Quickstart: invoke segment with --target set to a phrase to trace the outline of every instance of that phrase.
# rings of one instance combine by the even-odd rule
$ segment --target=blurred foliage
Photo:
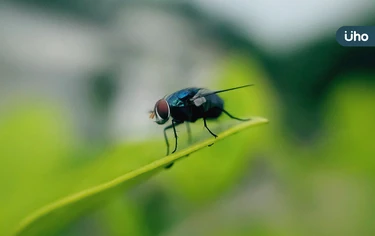
[[[59,217],[50,219],[51,223],[40,225],[46,235],[255,235],[373,235],[375,215],[374,189],[375,147],[371,142],[374,131],[375,110],[373,105],[375,97],[373,48],[359,49],[342,48],[328,37],[301,50],[279,57],[262,52],[247,38],[233,30],[233,26],[222,22],[214,22],[189,4],[185,4],[175,9],[189,18],[200,29],[199,33],[218,40],[230,53],[220,67],[220,75],[210,87],[219,89],[254,82],[255,87],[223,95],[228,111],[238,116],[251,114],[270,118],[270,124],[241,133],[203,150],[178,163],[170,170],[125,193],[116,192],[103,204],[98,200],[100,206],[92,209],[78,220],[64,227],[55,228],[86,209],[77,208],[73,211],[59,213]],[[98,151],[77,138],[73,125],[59,106],[50,101],[37,101],[25,99],[22,105],[16,105],[1,115],[0,124],[0,235],[8,235],[26,215],[57,199],[111,180],[120,175],[150,162],[163,155],[165,150],[163,140],[150,140],[142,144],[130,143]],[[82,1],[54,1],[39,0],[32,4],[51,8],[72,15],[97,20],[108,19],[116,5],[104,9],[101,4],[86,4]],[[98,110],[105,111],[112,98],[116,85],[111,72],[105,72],[90,83]],[[194,135],[203,131],[200,123],[192,126]],[[271,172],[270,176],[265,176],[263,172]],[[249,193],[242,189],[251,189]],[[181,134],[184,127],[179,127]],[[142,158],[137,157],[142,151]]]
[[[39,235],[49,229],[55,229],[62,226],[67,222],[99,204],[106,204],[106,200],[121,190],[127,189],[135,184],[139,184],[142,180],[146,179],[172,162],[174,162],[183,157],[201,149],[211,145],[237,132],[243,131],[247,128],[268,122],[262,118],[254,118],[251,120],[237,124],[231,124],[228,129],[223,132],[219,133],[217,138],[209,137],[211,138],[199,142],[185,149],[144,166],[139,166],[133,170],[129,170],[116,178],[108,182],[99,184],[88,189],[84,189],[77,193],[59,200],[51,204],[48,204],[32,214],[23,221],[17,231],[17,235]],[[160,147],[147,143],[138,145],[138,150],[133,150],[129,152],[129,147],[120,147],[118,158],[116,162],[112,162],[112,166],[125,161],[129,158],[123,158],[127,156],[130,158],[138,157],[144,159],[151,159],[144,155],[143,149],[146,147],[155,150]],[[103,168],[102,164],[98,163],[104,175],[113,171],[109,165],[107,170]],[[87,175],[86,178],[96,180],[98,175],[90,176]],[[102,159],[115,161],[109,155]],[[82,176],[75,176],[79,178]]]
[[[175,165],[171,170],[156,176],[145,184],[126,194],[115,193],[106,204],[102,203],[68,227],[56,228],[54,220],[58,219],[59,226],[72,217],[87,209],[77,207],[66,212],[61,211],[58,218],[51,217],[49,223],[41,225],[46,235],[79,235],[90,233],[92,235],[151,235],[160,234],[183,235],[180,230],[189,235],[193,232],[198,235],[248,235],[352,235],[356,234],[367,235],[375,232],[373,225],[375,204],[373,200],[374,166],[375,147],[371,143],[374,127],[375,113],[372,104],[374,100],[374,85],[369,74],[348,74],[346,78],[336,78],[344,82],[336,86],[324,105],[323,128],[313,143],[306,143],[287,133],[278,118],[283,107],[258,63],[240,54],[234,54],[229,60],[223,63],[221,75],[212,87],[223,88],[251,82],[257,86],[234,93],[223,94],[228,111],[238,116],[254,114],[270,118],[271,124],[259,128],[255,128],[232,137],[192,155]],[[63,111],[52,103],[29,100],[21,106],[15,106],[2,117],[0,125],[0,184],[2,191],[0,198],[1,205],[0,222],[1,235],[8,235],[25,215],[48,203],[65,196],[110,180],[122,174],[148,163],[164,153],[165,149],[162,139],[141,144],[127,144],[121,147],[114,147],[101,153],[93,152],[76,139],[69,120],[63,119]],[[238,203],[238,211],[229,210],[219,204],[222,198],[235,202],[237,197],[229,195],[248,174],[249,168],[255,173],[259,165],[253,160],[264,159],[266,167],[274,174],[257,183],[275,186],[264,195],[255,191],[253,195],[260,194],[262,201],[254,201],[250,193],[247,201]],[[192,128],[195,135],[202,132],[202,124],[195,124]],[[141,152],[143,158],[133,158]],[[238,217],[236,221],[230,221],[231,217]],[[97,198],[99,204],[104,199]],[[241,213],[241,209],[251,209]],[[222,121],[229,119],[223,116]]]
[[[80,142],[69,137],[75,133],[69,128],[70,124],[65,120],[59,120],[58,117],[64,117],[57,107],[46,102],[34,101],[19,107],[15,107],[13,111],[8,111],[2,123],[1,142],[3,147],[2,164],[2,185],[7,194],[2,195],[4,205],[2,213],[6,223],[0,228],[4,230],[2,234],[8,235],[10,231],[20,219],[24,217],[26,212],[33,212],[43,205],[61,197],[112,179],[120,175],[147,163],[162,155],[165,150],[163,140],[149,142],[141,144],[131,144],[121,147],[115,147],[96,158],[92,158],[96,155],[78,144]],[[177,181],[186,180],[188,176],[195,178],[196,174],[207,175],[206,180],[211,182],[202,183],[200,187],[185,181],[186,188],[173,187],[170,181],[171,177],[167,175],[162,181],[162,185],[174,196],[173,191],[179,189],[185,197],[205,201],[210,200],[213,196],[217,196],[235,180],[236,173],[241,173],[239,168],[243,167],[241,159],[223,158],[216,163],[212,162],[219,156],[218,151],[223,152],[222,145],[215,145],[210,149],[215,150],[213,154],[204,154],[199,157],[199,152],[186,160],[188,168],[190,160],[196,161],[202,168],[193,173],[194,165],[189,175],[185,172],[170,171]],[[63,225],[65,219],[67,223],[72,216],[80,214],[93,200],[89,198],[87,204],[73,206],[74,211],[61,209],[57,213],[60,217],[47,217],[48,223],[38,225],[43,228],[43,232],[56,232],[56,225]],[[240,136],[223,141],[234,147],[238,146],[239,156],[244,156],[240,150],[245,148],[246,139]],[[232,106],[231,113],[236,112],[238,116],[246,114],[248,110],[242,110],[237,108],[246,108],[246,104],[229,103],[228,107]],[[237,69],[235,64],[233,71],[238,71],[240,82],[233,81],[233,85],[246,82],[245,74],[241,75],[241,68],[247,68],[243,65]],[[207,189],[207,197],[201,198],[200,191]],[[252,94],[250,90],[238,93],[245,96]],[[141,150],[143,158],[134,158]],[[221,181],[210,176],[223,176]],[[5,182],[12,175],[12,184]],[[206,185],[212,185],[212,190],[208,191]],[[241,161],[236,165],[232,165],[233,161]],[[13,205],[8,203],[7,199],[12,199]],[[129,158],[124,157],[124,153],[129,153]],[[159,156],[154,150],[161,150]],[[126,217],[126,211],[122,211],[123,217]],[[228,156],[237,156],[238,154],[232,153]],[[113,163],[126,163],[126,165],[119,165]],[[234,169],[227,169],[231,164]],[[35,228],[35,233],[42,229]],[[178,170],[179,164],[173,168]],[[103,201],[99,197],[96,202]],[[110,207],[102,211],[110,211]],[[78,163],[76,156],[80,156]],[[233,98],[239,97],[231,94]],[[211,158],[208,162],[205,158]],[[113,224],[107,227],[115,227]],[[176,184],[181,186],[181,182]],[[213,164],[217,167],[212,168]]]

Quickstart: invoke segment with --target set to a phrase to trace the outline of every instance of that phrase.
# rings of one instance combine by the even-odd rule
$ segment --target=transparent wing
[[[206,96],[213,94],[213,92],[207,89],[201,88],[190,100],[194,105],[198,107],[202,105],[207,102]]]

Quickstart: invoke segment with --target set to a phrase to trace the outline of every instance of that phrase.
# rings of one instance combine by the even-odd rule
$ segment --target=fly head
[[[155,106],[153,111],[151,112],[150,117],[152,120],[155,116],[155,122],[160,125],[164,124],[165,123],[169,120],[170,114],[170,109],[169,105],[165,99],[160,99],[160,100],[156,102]]]

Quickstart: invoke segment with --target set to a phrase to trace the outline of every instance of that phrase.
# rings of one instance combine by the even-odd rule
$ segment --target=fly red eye
[[[155,110],[160,117],[161,119],[165,120],[169,118],[169,106],[167,102],[165,101],[167,100],[162,99],[158,101],[155,106]]]

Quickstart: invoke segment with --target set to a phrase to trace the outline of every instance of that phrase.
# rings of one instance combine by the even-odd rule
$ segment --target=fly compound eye
[[[155,106],[155,112],[157,120],[157,123],[162,124],[166,122],[168,120],[170,115],[170,111],[168,103],[163,99],[162,99],[158,101]]]

